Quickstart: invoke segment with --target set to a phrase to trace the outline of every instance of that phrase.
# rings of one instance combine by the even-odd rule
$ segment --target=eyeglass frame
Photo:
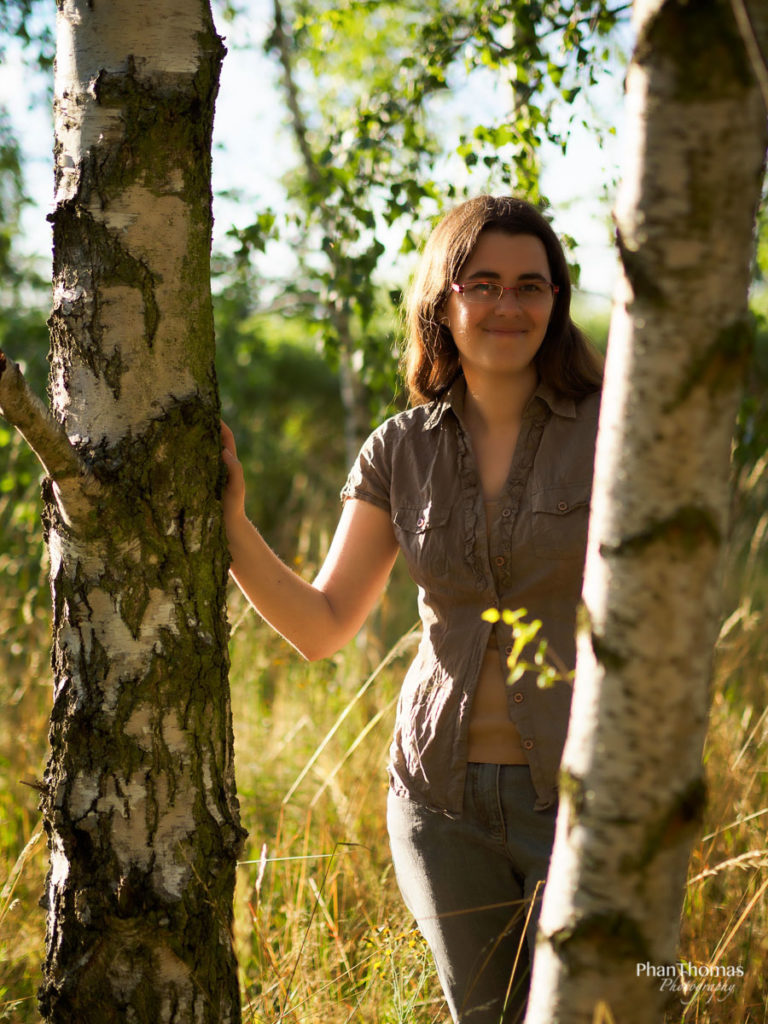
[[[495,282],[482,280],[475,280],[463,284],[456,282],[451,283],[451,289],[458,294],[462,295],[471,285],[483,284],[498,289],[498,294],[495,299],[467,299],[468,302],[478,304],[496,304],[501,301],[505,292],[511,291],[514,295],[517,302],[524,306],[526,300],[520,296],[520,289],[529,283],[540,283],[549,287],[552,300],[559,292],[561,288],[552,282],[542,278],[536,278],[534,282],[526,282],[510,286],[503,286]]]

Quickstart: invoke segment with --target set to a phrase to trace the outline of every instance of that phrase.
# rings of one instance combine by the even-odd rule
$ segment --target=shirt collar
[[[466,389],[466,381],[461,373],[445,393],[433,401],[432,409],[424,424],[426,429],[431,429],[438,426],[450,409],[461,423],[463,414]],[[531,400],[539,399],[549,406],[552,412],[560,416],[572,419],[576,417],[575,401],[558,393],[548,384],[540,381]]]
[[[556,391],[548,384],[540,382],[533,396],[538,397],[546,403],[555,414],[563,417],[572,419],[576,418],[576,404],[573,398],[566,397]]]
[[[431,403],[432,408],[424,424],[426,429],[432,429],[439,426],[449,409],[453,410],[459,419],[463,411],[465,388],[465,381],[461,373],[448,389]]]

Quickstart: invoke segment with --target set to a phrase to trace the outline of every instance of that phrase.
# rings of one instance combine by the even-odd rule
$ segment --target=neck
[[[487,430],[520,422],[524,408],[534,393],[538,384],[538,376],[535,368],[532,364],[524,372],[510,376],[477,373],[465,374],[466,384],[465,415],[472,421]]]

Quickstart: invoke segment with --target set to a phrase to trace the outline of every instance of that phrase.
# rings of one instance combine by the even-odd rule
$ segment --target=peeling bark
[[[210,148],[213,111],[223,50],[205,0],[177,4],[166,0],[59,0],[55,95],[54,305],[51,320],[51,415],[24,390],[5,356],[0,364],[0,410],[25,433],[46,467],[44,523],[50,555],[54,621],[54,702],[42,809],[52,857],[47,885],[48,933],[40,1009],[49,1024],[128,1022],[240,1022],[239,994],[231,932],[235,863],[242,837],[233,768],[225,603],[228,562],[220,510],[221,470],[209,264],[211,231]]]
[[[647,0],[634,5],[639,40],[627,80],[630,148],[615,216],[623,268],[612,319],[599,436],[571,724],[563,760],[560,811],[552,863],[544,899],[527,1024],[591,1024],[596,1015],[631,1024],[661,1022],[669,996],[657,979],[637,965],[674,965],[687,862],[704,804],[701,757],[708,715],[712,652],[719,624],[719,565],[727,529],[730,443],[743,374],[750,354],[747,302],[755,216],[764,171],[766,116],[752,47],[748,47],[729,0]],[[765,5],[738,3],[755,13],[753,40],[765,37]]]

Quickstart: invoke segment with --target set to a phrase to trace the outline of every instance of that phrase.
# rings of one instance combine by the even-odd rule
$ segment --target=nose
[[[513,288],[505,288],[501,295],[496,301],[495,308],[498,311],[513,311],[524,310],[524,306],[519,297],[517,290]]]

